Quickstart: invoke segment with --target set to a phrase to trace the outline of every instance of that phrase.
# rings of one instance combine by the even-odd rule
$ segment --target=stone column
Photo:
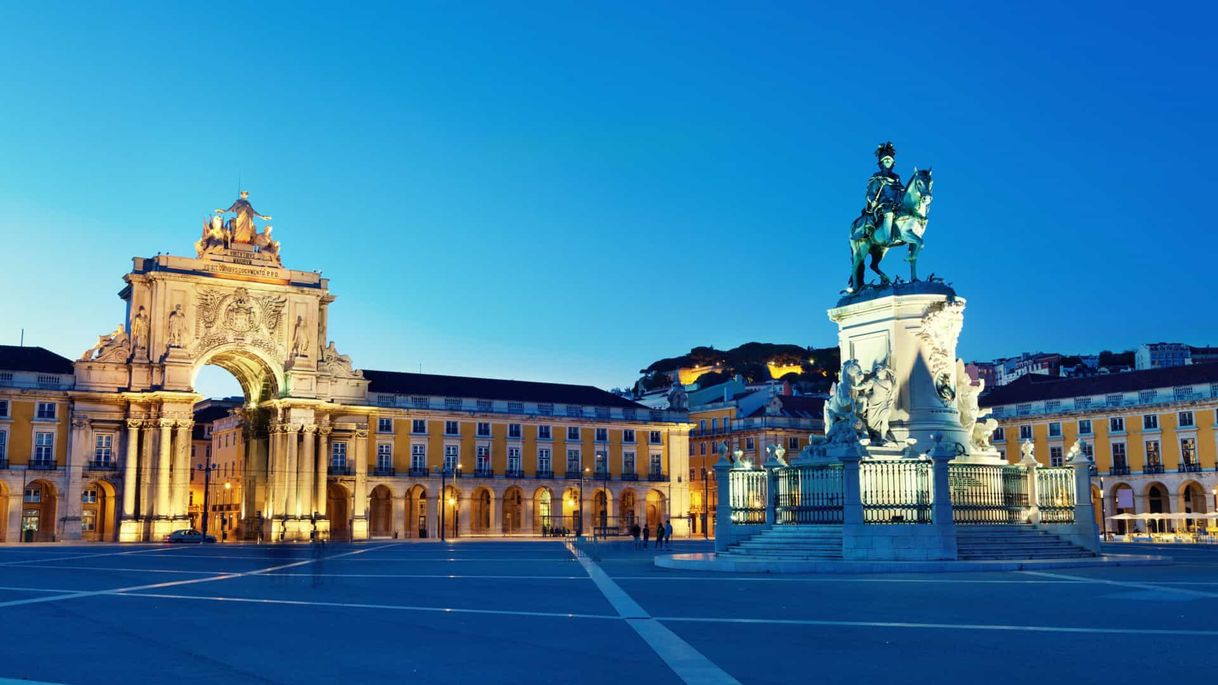
[[[119,542],[134,542],[140,539],[138,524],[136,520],[136,492],[138,485],[139,431],[142,421],[138,419],[126,419],[126,449],[123,466],[123,482],[119,536]]]
[[[139,466],[140,470],[138,487],[138,518],[149,519],[154,515],[154,463],[155,459],[154,450],[157,422],[153,418],[142,421],[142,435],[140,461]]]
[[[193,420],[185,419],[177,421],[176,440],[173,461],[173,489],[172,504],[173,518],[178,521],[184,526],[189,519],[189,491],[191,472],[190,454]],[[205,511],[204,516],[209,515]]]
[[[439,505],[442,500],[443,493],[438,491],[432,491],[427,498],[426,502],[427,508],[427,518],[428,534],[430,538],[438,539],[439,535],[440,525],[439,512],[443,510]]]
[[[306,519],[312,519],[317,509],[314,499],[315,491],[314,482],[317,471],[315,448],[318,427],[314,424],[306,424],[302,430],[302,450],[298,467],[298,497],[302,517]]]
[[[730,473],[733,465],[724,452],[721,457],[713,466],[719,495],[716,511],[715,532],[715,551],[724,552],[734,541],[732,533],[730,491]]]
[[[1091,499],[1091,471],[1092,462],[1080,453],[1070,463],[1074,470],[1075,480],[1075,517],[1073,541],[1077,544],[1099,555],[1100,549],[1099,532],[1096,525],[1094,506]]]
[[[163,418],[156,423],[159,428],[159,452],[155,474],[155,513],[153,533],[154,540],[159,540],[170,532],[171,525],[170,492],[172,433],[176,421]]]
[[[520,529],[523,534],[530,535],[534,534],[534,507],[535,505],[533,495],[522,500],[521,525]]]
[[[286,424],[285,429],[285,439],[286,445],[284,466],[283,470],[284,488],[283,512],[285,518],[298,518],[300,514],[298,491],[298,445],[301,426],[297,424]]]
[[[929,553],[937,553],[937,559],[946,560],[954,560],[958,558],[958,549],[955,525],[950,493],[950,462],[955,455],[954,444],[950,446],[939,441],[929,454],[932,461],[932,524],[936,531],[938,549],[932,549]]]
[[[71,430],[67,452],[66,475],[66,493],[60,518],[62,523],[60,533],[57,539],[72,541],[79,540],[83,538],[81,523],[82,508],[81,495],[83,487],[84,465],[91,455],[93,437],[90,420],[85,417],[72,417]]]
[[[1025,467],[1025,476],[1027,485],[1028,499],[1028,522],[1034,525],[1038,525],[1041,521],[1039,509],[1039,501],[1037,475],[1039,464],[1032,453],[1029,452],[1024,454],[1021,464]]]
[[[353,502],[352,539],[363,540],[368,538],[368,530],[367,511],[368,507],[367,484],[367,472],[368,462],[367,447],[368,429],[366,425],[360,427],[355,431],[354,450],[355,480]]]
[[[318,426],[319,448],[316,457],[315,501],[313,506],[320,516],[326,517],[328,499],[328,486],[327,482],[330,457],[330,444],[329,439],[332,429],[327,425]]]
[[[493,493],[492,502],[491,501],[490,529],[489,534],[503,536],[502,514],[504,503],[504,497],[502,493]]]
[[[467,490],[462,490],[458,497],[457,512],[457,521],[458,535],[461,537],[468,537],[471,532],[472,512],[471,502],[472,504],[471,492]]]
[[[266,502],[263,520],[270,521],[283,515],[282,504],[282,467],[281,463],[283,452],[283,429],[282,424],[276,422],[268,425],[268,445],[266,487]],[[267,539],[272,539],[268,534]]]

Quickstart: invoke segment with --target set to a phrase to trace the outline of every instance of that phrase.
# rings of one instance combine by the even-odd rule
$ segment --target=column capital
[[[193,419],[179,419],[176,423],[176,427],[180,430],[190,430],[194,427],[194,423]]]
[[[319,427],[314,424],[306,424],[302,426],[303,432],[310,434],[315,433],[319,431]]]
[[[74,416],[71,421],[72,428],[77,430],[86,429],[91,427],[91,421],[88,417],[82,416]]]
[[[129,429],[138,429],[143,426],[144,421],[143,419],[133,418],[129,418],[125,420],[126,426]]]
[[[354,433],[356,438],[368,438],[369,432],[366,426],[356,428]]]
[[[155,425],[163,429],[171,429],[176,426],[178,420],[169,418],[162,418],[155,421]]]
[[[328,425],[322,425],[317,427],[318,433],[323,436],[329,436],[333,432],[333,428]]]
[[[291,423],[282,424],[282,428],[283,432],[296,434],[301,431],[303,427],[301,424]]]

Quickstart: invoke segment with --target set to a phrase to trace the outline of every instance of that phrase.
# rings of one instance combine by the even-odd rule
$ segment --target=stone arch
[[[558,526],[576,534],[582,534],[583,516],[583,503],[581,499],[581,489],[577,486],[570,486],[564,491],[562,499],[563,514]]]
[[[1129,483],[1121,481],[1113,484],[1105,496],[1106,506],[1108,510],[1104,515],[1109,516],[1126,513],[1131,514],[1136,513],[1135,506],[1121,507],[1121,499],[1128,499],[1131,503],[1135,502],[1134,495],[1134,489]],[[1114,520],[1111,528],[1118,533],[1124,535],[1128,534],[1138,527],[1135,522],[1127,520]],[[1129,494],[1127,498],[1122,493],[1127,491]]]
[[[638,509],[637,495],[634,489],[630,488],[625,488],[620,494],[618,500],[618,518],[627,529],[639,520]]]
[[[116,490],[112,484],[102,478],[88,482],[82,489],[82,502],[81,523],[83,539],[89,541],[117,541]]]
[[[455,486],[450,484],[446,488],[441,503],[442,509],[441,532],[443,538],[451,539],[458,536],[460,520],[460,508],[462,493]]]
[[[8,542],[8,527],[10,512],[10,495],[8,487],[4,481],[0,479],[0,543]]]
[[[1180,504],[1179,511],[1185,513],[1200,514],[1209,513],[1209,498],[1204,488],[1198,481],[1190,479],[1181,484],[1179,492]],[[1185,525],[1190,531],[1199,526],[1199,519],[1185,519]]]
[[[406,528],[403,535],[408,538],[428,538],[429,523],[427,513],[427,491],[424,486],[417,484],[407,489],[404,499]]]
[[[369,533],[371,537],[391,537],[393,533],[393,496],[391,490],[385,484],[375,486],[371,492],[369,498]]]
[[[491,489],[484,486],[479,486],[473,490],[473,495],[471,503],[471,519],[469,523],[471,532],[476,535],[486,535],[493,532],[495,497]]]
[[[645,510],[643,518],[648,526],[654,531],[657,524],[664,522],[667,518],[667,514],[664,494],[658,490],[652,489],[647,492],[645,503]]]
[[[351,536],[351,493],[343,484],[331,481],[327,487],[327,513],[330,529],[330,538],[334,540],[349,540]]]
[[[56,538],[57,490],[51,481],[37,479],[26,484],[22,495],[21,532],[21,542],[53,542]]]
[[[533,494],[533,533],[543,535],[548,535],[553,527],[556,513],[553,491],[547,487],[539,487]]]
[[[595,489],[591,499],[591,505],[592,524],[595,534],[602,535],[609,534],[611,529],[616,534],[619,521],[612,515],[613,507],[613,499],[611,491],[606,487],[600,487]]]
[[[196,379],[201,368],[209,364],[225,369],[234,376],[243,389],[247,403],[256,404],[266,400],[280,397],[286,388],[285,373],[281,363],[266,352],[254,346],[235,343],[227,343],[210,349],[196,360],[191,372],[190,385],[194,389]]]
[[[501,514],[502,532],[506,535],[512,535],[520,533],[523,528],[524,499],[522,489],[518,486],[510,486],[503,494],[501,498]]]
[[[1144,491],[1147,504],[1147,513],[1154,514],[1163,514],[1172,513],[1171,500],[1168,488],[1161,482],[1155,481],[1148,484]],[[1148,527],[1156,532],[1164,532],[1169,529],[1168,522],[1160,520],[1149,520]]]

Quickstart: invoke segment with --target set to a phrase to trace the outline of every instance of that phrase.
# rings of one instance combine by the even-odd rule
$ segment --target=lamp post
[[[1105,495],[1103,478],[1099,477],[1100,511],[1102,530],[1102,540],[1107,540],[1107,533],[1106,522],[1107,518],[1106,513],[1106,509],[1104,505],[1105,499]]]
[[[230,480],[225,480],[224,485],[225,496],[224,501],[224,508],[222,528],[222,540],[226,541],[228,537],[229,523],[229,513],[231,501],[231,496],[232,484]]]
[[[211,473],[218,469],[218,465],[212,463],[209,454],[207,465],[200,464],[195,466],[195,469],[203,473],[204,483],[204,488],[201,518],[201,533],[206,536],[209,529],[209,515],[208,504],[210,480]]]
[[[441,478],[441,490],[438,497],[439,507],[439,529],[441,542],[446,541],[444,509],[446,505],[447,493],[446,482],[448,473],[447,462],[442,465],[435,467]]]
[[[578,516],[578,520],[576,524],[576,537],[582,537],[584,492],[584,481],[586,477],[590,472],[589,467],[584,467],[580,473],[579,488],[579,497],[577,506]]]

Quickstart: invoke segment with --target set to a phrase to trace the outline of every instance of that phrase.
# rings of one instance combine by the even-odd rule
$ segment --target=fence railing
[[[759,469],[733,469],[729,474],[731,513],[733,523],[745,525],[763,525],[766,521],[766,509],[768,501],[768,477],[766,471]]]
[[[932,465],[930,461],[901,459],[903,460],[873,460],[860,462],[860,474],[861,498],[864,522],[876,524],[927,524],[932,522],[933,501],[931,488],[932,476]]]
[[[777,475],[776,522],[782,524],[839,524],[843,522],[843,470],[840,464],[798,465],[779,469]]]
[[[1037,503],[1042,523],[1075,523],[1076,490],[1075,473],[1071,467],[1055,467],[1053,468],[1039,468],[1036,475]]]
[[[1019,465],[950,464],[949,469],[949,484],[954,522],[961,524],[1009,524],[1027,522],[1029,501],[1026,468]]]

